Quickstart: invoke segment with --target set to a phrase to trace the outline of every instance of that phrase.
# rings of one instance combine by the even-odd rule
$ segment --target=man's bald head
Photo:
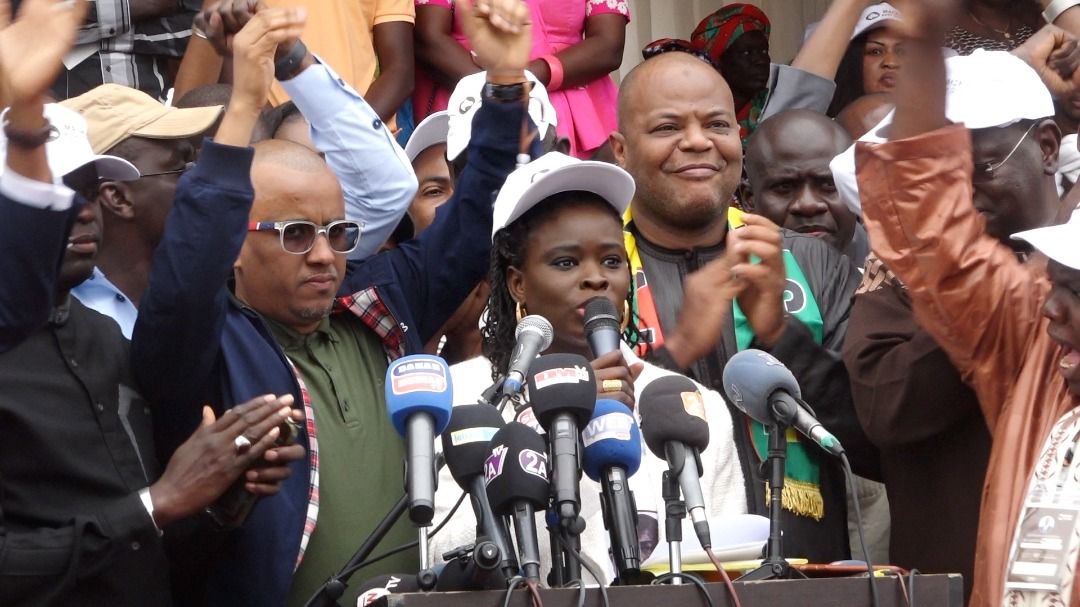
[[[799,143],[821,142],[813,147],[831,151],[830,159],[845,150],[851,145],[851,138],[841,126],[821,113],[802,109],[796,109],[783,112],[759,123],[748,145],[745,159],[746,171],[752,186],[766,165],[777,162],[777,151],[782,158],[799,154],[807,148]]]
[[[260,229],[249,232],[234,267],[237,296],[260,313],[301,333],[310,333],[328,313],[344,275],[346,256],[331,249],[328,237],[317,231],[306,254],[287,251],[283,244],[286,238],[295,238],[303,233],[303,227],[281,225],[287,222],[309,222],[321,228],[344,218],[344,200],[341,186],[331,170],[317,153],[299,144],[280,140],[266,140],[256,144],[251,176],[255,197],[250,216],[252,223],[260,224]]]
[[[635,179],[636,191],[632,206],[635,223],[645,237],[655,239],[663,231],[681,246],[711,246],[720,241],[726,232],[726,209],[739,182],[742,168],[742,152],[738,121],[731,92],[721,75],[708,63],[688,53],[670,52],[649,59],[636,67],[622,84],[619,100],[620,127],[609,138],[616,161]]]
[[[834,157],[851,145],[851,139],[841,127],[822,114],[807,110],[790,110],[776,115],[759,124],[749,143],[745,164],[752,191],[752,204],[755,211],[786,228],[820,237],[842,252],[848,246],[854,233],[855,217],[841,200],[835,186],[829,164]]]
[[[653,57],[642,62],[633,68],[621,81],[618,93],[618,121],[620,130],[629,118],[637,100],[643,96],[654,95],[671,95],[672,91],[659,91],[649,86],[654,75],[658,72],[675,69],[700,73],[702,78],[715,82],[731,98],[730,87],[717,70],[703,60],[689,53],[676,51],[671,51]]]
[[[882,121],[893,107],[892,96],[888,93],[871,93],[858,98],[846,106],[836,117],[836,122],[843,127],[852,139],[858,139]]]

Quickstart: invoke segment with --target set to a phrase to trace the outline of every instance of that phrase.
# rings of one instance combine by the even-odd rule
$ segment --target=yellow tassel
[[[810,483],[794,480],[786,477],[781,500],[783,508],[798,515],[811,518],[816,521],[822,520],[824,513],[823,497],[818,486]],[[767,503],[770,499],[770,489],[766,485],[765,492],[765,499]]]

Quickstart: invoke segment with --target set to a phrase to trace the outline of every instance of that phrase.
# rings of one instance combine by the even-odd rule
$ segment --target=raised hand
[[[195,26],[201,29],[206,35],[207,39],[219,54],[225,57],[231,56],[234,37],[258,11],[268,8],[261,0],[222,0],[216,1],[208,0],[204,5],[203,9],[195,18]]]
[[[64,55],[71,49],[87,8],[87,0],[24,0],[14,21],[10,20],[10,0],[0,0],[0,101],[0,105],[18,106],[27,103],[41,103],[49,87],[60,72]]]
[[[275,55],[279,46],[290,47],[301,37],[306,20],[306,11],[301,8],[265,8],[258,11],[234,36],[231,43],[233,58],[233,91],[226,114],[215,138],[218,143],[247,147],[255,123],[265,104],[274,76]]]
[[[461,0],[454,5],[462,12],[462,25],[476,55],[477,63],[487,70],[489,79],[503,75],[516,77],[527,67],[532,44],[532,27],[528,6],[521,0]]]
[[[280,434],[280,425],[291,416],[292,395],[276,397],[269,395],[259,397],[227,411],[217,420],[209,407],[204,408],[203,422],[193,435],[178,448],[169,461],[163,474],[150,488],[156,524],[161,527],[197,512],[214,501],[243,473],[264,455]],[[235,441],[242,435],[251,446],[242,450]]]
[[[1019,47],[1014,50],[1013,54],[1021,58],[1037,72],[1043,82],[1055,97],[1062,98],[1072,95],[1080,86],[1080,73],[1077,69],[1080,64],[1080,44],[1073,35],[1053,25],[1046,25]]]
[[[731,269],[737,286],[742,289],[737,298],[740,307],[746,316],[757,340],[767,347],[772,345],[782,334],[785,324],[784,293],[786,282],[781,233],[778,226],[761,215],[743,214],[744,227],[728,231],[727,249],[736,257]]]

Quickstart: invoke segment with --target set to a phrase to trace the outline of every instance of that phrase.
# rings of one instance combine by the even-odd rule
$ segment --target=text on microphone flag
[[[451,443],[454,446],[480,442],[489,442],[494,436],[499,428],[491,427],[474,427],[454,431],[450,433]]]
[[[627,441],[631,440],[631,428],[634,423],[632,417],[624,413],[608,413],[592,419],[582,431],[582,443],[586,448],[599,441],[609,439]]]
[[[533,378],[536,389],[541,390],[552,385],[565,384],[572,384],[584,382],[588,382],[590,378],[588,370],[580,366],[573,367],[548,369],[535,374]]]
[[[538,477],[546,482],[548,481],[547,460],[547,455],[530,449],[523,449],[518,455],[519,463],[523,471]]]
[[[491,454],[485,461],[484,465],[485,485],[490,484],[490,482],[502,474],[505,459],[508,449],[506,445],[498,445],[493,449]]]
[[[414,392],[446,392],[448,384],[445,369],[440,363],[421,361],[410,362],[394,367],[391,374],[391,388],[394,395],[402,395]]]

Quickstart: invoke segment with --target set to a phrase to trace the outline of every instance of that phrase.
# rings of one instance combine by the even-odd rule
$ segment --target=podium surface
[[[855,577],[751,582],[733,582],[743,607],[872,607],[868,579]],[[700,589],[694,584],[677,585],[607,587],[611,607],[707,607]],[[503,591],[394,594],[387,597],[390,607],[501,607],[505,596]],[[921,607],[964,607],[962,577],[956,574],[943,575],[919,575],[915,577],[915,603]],[[881,607],[907,607],[899,580],[893,577],[875,579]],[[577,607],[578,589],[550,589],[541,591],[544,607]],[[730,605],[724,584],[708,583],[706,587],[716,607],[726,607]],[[515,607],[532,607],[527,590],[517,589],[508,605]],[[601,594],[596,588],[589,588],[587,592],[585,607],[602,607]]]

